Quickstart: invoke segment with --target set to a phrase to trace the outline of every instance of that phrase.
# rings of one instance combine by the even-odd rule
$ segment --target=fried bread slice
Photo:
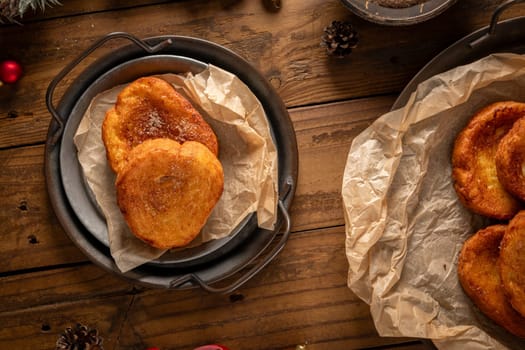
[[[224,179],[223,170],[220,162],[210,150],[199,142],[189,141],[182,144],[167,138],[146,140],[130,152],[128,161],[117,175],[116,186],[118,204],[129,227],[136,236],[152,246],[163,249],[182,247],[188,244],[197,236],[223,192]]]
[[[510,130],[515,121],[525,115],[525,103],[508,101],[494,103],[480,110],[474,115],[466,126],[458,135],[455,142],[452,157],[452,173],[455,189],[461,202],[468,208],[476,213],[497,219],[510,219],[520,209],[521,205],[517,199],[507,192],[499,180],[497,174],[495,158],[498,145],[503,136]]]
[[[496,152],[495,159],[498,178],[506,190],[524,202],[525,200],[525,118],[522,117],[515,122],[507,134],[501,139]]]
[[[501,280],[498,266],[499,256],[499,245],[505,233],[507,225],[493,225],[480,230],[468,239],[464,244],[460,253],[458,263],[458,272],[459,280],[465,292],[479,309],[487,316],[514,335],[525,338],[525,318],[520,315],[510,304],[501,286]]]
[[[128,155],[131,149],[148,139],[159,138],[169,138],[182,143],[186,141],[197,141],[207,146],[214,155],[218,155],[218,142],[215,134],[210,126],[188,100],[178,93],[172,85],[164,80],[156,77],[143,77],[134,81],[123,89],[119,94],[115,105],[107,111],[102,127],[102,138],[106,147],[107,157],[111,167],[117,174],[128,159]]]
[[[500,252],[500,260],[499,264],[502,283],[506,293],[508,295],[511,305],[525,318],[525,211],[520,211],[510,222],[501,243]]]

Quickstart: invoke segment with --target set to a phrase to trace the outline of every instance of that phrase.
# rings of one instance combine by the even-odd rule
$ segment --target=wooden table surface
[[[0,349],[53,349],[58,336],[65,328],[78,322],[99,329],[106,349],[192,349],[203,344],[220,343],[232,349],[318,349],[427,349],[432,345],[416,339],[384,338],[377,334],[367,305],[354,295],[347,286],[348,267],[344,249],[345,231],[340,187],[347,154],[353,138],[389,109],[405,85],[434,56],[460,38],[488,24],[492,13],[501,0],[462,0],[434,19],[412,26],[388,27],[368,22],[351,13],[337,0],[282,0],[282,8],[278,12],[267,11],[262,1],[206,0],[177,1],[145,0],[112,1],[106,0],[64,0],[62,4],[41,12],[25,14],[21,25],[0,25],[0,60],[11,58],[20,61],[25,73],[17,84],[0,86]],[[245,285],[231,294],[211,294],[199,289],[179,290],[152,289],[126,281],[90,262],[68,237],[51,209],[44,172],[44,147],[51,118],[45,103],[45,93],[50,82],[67,64],[100,37],[115,31],[125,31],[142,38],[161,35],[183,35],[206,39],[229,48],[250,62],[272,85],[285,103],[294,126],[299,150],[299,170],[297,191],[291,208],[292,234],[281,254]],[[334,20],[349,20],[359,33],[359,45],[349,57],[342,59],[330,58],[320,44],[324,28]],[[97,51],[65,80],[64,86],[91,62],[126,43],[110,43]],[[525,15],[525,6],[516,6],[504,13],[503,18]]]

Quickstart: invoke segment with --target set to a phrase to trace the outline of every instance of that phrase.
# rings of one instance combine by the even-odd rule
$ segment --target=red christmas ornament
[[[196,350],[229,350],[228,348],[222,345],[216,344],[210,344],[212,345],[207,345],[201,346],[197,348],[193,349]]]
[[[0,62],[0,83],[11,84],[16,83],[22,75],[22,69],[21,65],[17,61],[11,60],[7,60]]]

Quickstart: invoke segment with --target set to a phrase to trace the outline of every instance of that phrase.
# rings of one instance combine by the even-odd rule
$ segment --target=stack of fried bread
[[[477,112],[462,131],[457,136],[452,155],[452,173],[455,190],[464,206],[476,213],[499,221],[478,231],[465,242],[459,256],[458,265],[459,280],[465,292],[482,312],[512,334],[525,338],[525,211],[523,206],[525,202],[525,103],[510,101],[504,101],[491,104]]]
[[[206,222],[222,193],[224,184],[223,168],[218,158],[218,142],[214,131],[187,99],[177,92],[171,84],[157,77],[143,77],[132,82],[121,91],[114,106],[107,111],[102,127],[102,138],[105,146],[109,165],[117,175],[115,184],[116,188],[118,205],[129,227],[133,234],[153,247],[164,249],[186,246],[196,237]]]

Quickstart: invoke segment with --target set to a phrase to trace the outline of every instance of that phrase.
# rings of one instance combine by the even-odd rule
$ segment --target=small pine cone
[[[68,327],[60,336],[56,343],[56,350],[103,350],[102,343],[102,338],[98,335],[98,331],[95,329],[88,329],[85,325],[76,324],[75,328]]]
[[[322,38],[322,42],[325,46],[328,54],[340,58],[348,56],[357,45],[358,43],[358,35],[351,23],[343,21],[333,21],[330,25],[324,28],[324,34]]]
[[[7,22],[20,14],[19,11],[19,0],[10,0],[8,1],[0,1],[0,23]]]
[[[281,0],[263,0],[263,3],[265,7],[268,11],[275,12],[280,10],[282,6]]]

